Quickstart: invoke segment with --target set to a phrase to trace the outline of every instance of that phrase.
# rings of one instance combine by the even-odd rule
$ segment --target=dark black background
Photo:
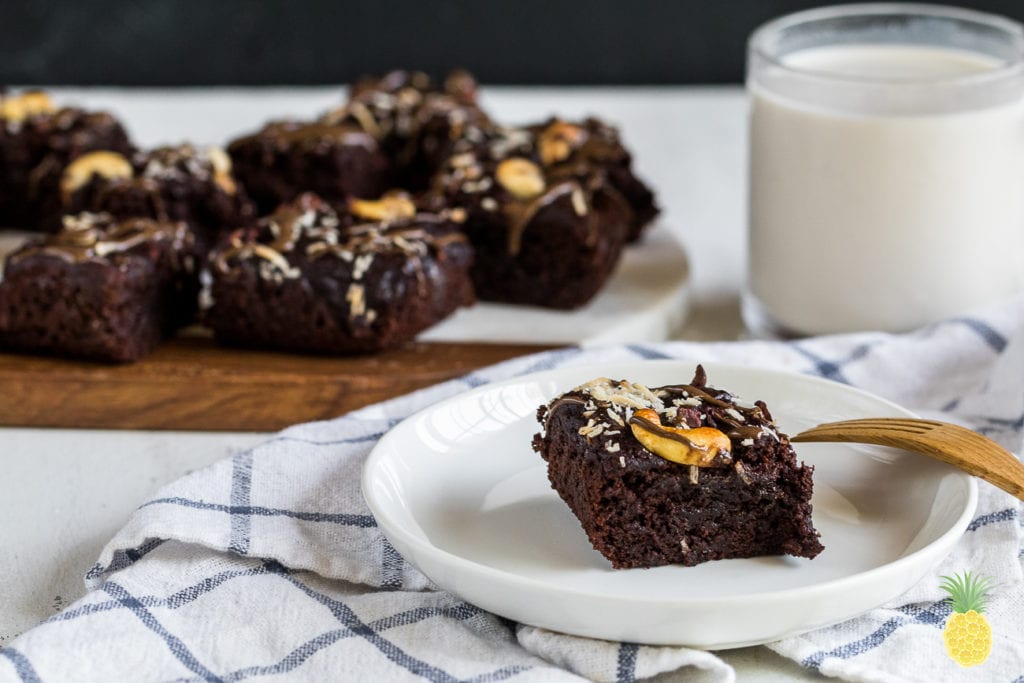
[[[111,0],[40,0],[0,4],[0,83],[51,85],[137,85],[310,84],[346,82],[361,74],[380,72],[399,66],[419,68],[437,74],[459,65],[473,70],[486,83],[539,84],[657,84],[730,83],[742,81],[745,36],[760,23],[779,14],[829,3],[798,0],[640,0],[616,2],[610,0],[414,1],[381,0],[372,2],[201,0],[118,2]],[[1024,0],[977,0],[965,5],[1024,20]]]

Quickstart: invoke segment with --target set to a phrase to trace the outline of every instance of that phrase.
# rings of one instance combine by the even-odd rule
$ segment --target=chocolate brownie
[[[112,115],[102,112],[89,112],[75,108],[57,108],[45,93],[32,91],[16,95],[6,94],[0,98],[0,226],[37,229],[44,223],[44,212],[58,190],[60,172],[70,161],[87,152],[102,149],[128,154],[132,153],[132,146],[123,127]]]
[[[459,140],[483,138],[479,129],[492,125],[484,112],[476,105],[476,83],[467,72],[453,72],[439,89],[425,73],[396,71],[379,78],[364,78],[352,86],[349,101],[311,122],[281,121],[271,123],[255,134],[235,140],[228,147],[239,177],[263,211],[271,211],[279,204],[310,190],[341,210],[351,197],[377,197],[390,187],[405,187],[415,191],[426,189],[441,163],[450,155]]]
[[[779,431],[764,403],[745,404],[727,392],[708,386],[703,368],[699,366],[691,383],[652,388],[622,380],[596,379],[558,397],[537,410],[543,430],[534,437],[533,447],[547,462],[550,483],[578,518],[592,545],[617,568],[639,568],[673,564],[691,566],[711,560],[786,554],[813,559],[823,548],[811,521],[812,467],[799,463],[786,435]]]
[[[391,193],[379,200],[353,200],[346,211],[338,212],[317,196],[306,193],[247,230],[237,231],[211,255],[211,282],[205,319],[220,343],[330,354],[372,352],[400,345],[473,300],[468,270],[473,253],[457,225],[461,211],[420,212],[407,196]]]
[[[379,78],[363,78],[351,87],[349,102],[325,115],[322,120],[326,122],[346,122],[359,127],[376,138],[393,165],[389,179],[393,185],[419,191],[427,189],[441,165],[451,154],[483,140],[484,132],[495,125],[477,103],[477,82],[467,71],[457,70],[448,75],[440,88],[423,72],[393,71]]]
[[[197,248],[205,255],[222,232],[251,223],[256,214],[254,205],[234,178],[230,158],[218,147],[196,148],[188,143],[139,152],[129,158],[107,151],[95,152],[81,156],[63,170],[60,184],[59,203],[52,213],[106,212],[118,217],[146,217],[164,221],[186,221],[197,236]]]
[[[158,222],[140,217],[118,221],[108,214],[82,214],[66,217],[63,230],[28,244],[8,257],[0,286],[0,344],[4,349],[119,362],[136,360],[149,353],[162,337],[193,317],[196,298],[195,279],[189,271],[193,234],[185,223]]]
[[[529,129],[502,129],[489,132],[485,142],[449,158],[436,182],[434,195],[441,204],[464,207],[469,215],[463,227],[476,252],[472,275],[479,299],[569,309],[584,305],[600,290],[616,266],[635,220],[627,199],[610,181],[604,167],[583,160],[569,165],[562,156],[553,156],[546,139]]]
[[[237,175],[262,212],[272,212],[280,203],[289,201],[306,191],[316,192],[325,200],[341,207],[350,196],[375,197],[383,193],[390,185],[391,161],[381,149],[376,138],[358,125],[346,121],[337,123],[325,122],[276,121],[269,124],[256,133],[231,142],[228,148]]]
[[[579,174],[583,177],[590,173],[592,167],[597,166],[604,170],[611,185],[623,195],[632,210],[629,241],[638,240],[644,229],[660,212],[655,202],[653,191],[633,173],[631,155],[622,143],[618,132],[615,128],[593,117],[589,117],[577,124],[553,117],[544,123],[531,127],[531,132],[537,136],[541,159],[553,175],[570,176]]]

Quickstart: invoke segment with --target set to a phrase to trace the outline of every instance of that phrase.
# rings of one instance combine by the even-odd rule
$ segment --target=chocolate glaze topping
[[[568,199],[571,209],[579,216],[592,215],[597,194],[628,207],[625,198],[606,181],[605,166],[607,159],[619,159],[626,153],[612,130],[590,118],[580,125],[554,119],[546,124],[527,128],[493,128],[486,130],[480,144],[467,144],[468,150],[450,157],[435,183],[434,192],[478,214],[501,212],[505,219],[508,253],[514,257],[520,252],[524,232],[540,211],[564,198]],[[518,195],[500,182],[498,168],[509,159],[521,159],[535,165],[544,182],[544,189],[538,196],[526,197]],[[586,224],[586,243],[591,246],[598,239],[600,226],[591,219]]]
[[[547,189],[541,196],[526,202],[516,201],[509,201],[504,208],[504,213],[509,218],[507,243],[508,253],[514,256],[518,254],[521,250],[523,234],[531,221],[542,209],[554,203],[563,197],[580,191],[578,184],[571,182],[563,182]],[[588,245],[592,244],[597,236],[591,225],[586,241]]]
[[[733,444],[733,455],[741,447],[759,439],[779,439],[778,433],[771,418],[759,402],[751,406],[737,402],[729,393],[707,387],[703,368],[699,366],[696,375],[690,384],[677,384],[654,388],[624,381],[616,382],[603,378],[594,380],[558,397],[548,404],[543,420],[545,433],[554,414],[571,406],[583,407],[582,415],[590,421],[580,433],[590,438],[599,438],[613,444],[612,452],[619,452],[618,443],[625,440],[636,441],[628,425],[640,424],[647,430],[701,451],[705,450],[677,430],[667,430],[665,426],[689,428],[700,426],[714,427],[725,433]],[[655,410],[661,418],[661,425],[638,416],[634,412],[643,408]],[[729,465],[729,461],[723,458],[717,465]]]
[[[460,129],[467,125],[489,125],[489,120],[476,106],[476,82],[468,72],[458,71],[449,74],[441,89],[437,88],[427,74],[420,72],[393,71],[378,79],[363,79],[354,85],[347,103],[323,115],[319,121],[327,126],[347,125],[361,130],[383,143],[401,147],[405,142],[417,137],[428,123],[438,118],[445,119],[452,126],[461,128],[453,132],[453,139],[465,137],[465,131]]]
[[[172,241],[177,251],[183,251],[188,246],[192,236],[185,223],[170,223],[141,218],[135,218],[119,221],[105,213],[83,213],[64,217],[63,230],[15,253],[10,258],[14,262],[34,254],[43,254],[60,258],[72,263],[105,262],[111,256],[125,253],[150,241],[161,240]]]
[[[458,217],[454,210],[437,213],[418,212],[410,218],[369,222],[354,214],[340,214],[312,193],[305,193],[291,203],[282,205],[273,215],[262,220],[255,235],[234,234],[229,245],[215,252],[213,262],[215,267],[225,272],[231,269],[233,261],[250,257],[264,258],[288,273],[293,273],[292,261],[311,260],[331,256],[353,263],[358,257],[389,253],[400,253],[414,257],[440,252],[448,244],[467,241],[463,234],[454,230],[440,230],[435,234],[430,227],[454,223]]]
[[[128,178],[111,178],[93,174],[93,180],[99,180],[98,186],[94,186],[95,195],[93,200],[97,206],[103,206],[106,198],[127,186],[141,190],[151,208],[151,215],[168,221],[168,213],[161,183],[191,178],[201,183],[212,183],[211,187],[229,195],[234,195],[238,190],[233,176],[230,159],[220,148],[212,147],[199,149],[188,143],[175,146],[166,146],[136,153],[131,160],[133,175]],[[73,202],[72,193],[62,193],[62,202],[66,211]]]
[[[313,146],[322,140],[331,140],[349,146],[357,146],[372,150],[377,148],[376,140],[361,127],[332,122],[324,120],[310,123],[304,123],[293,121],[278,121],[269,123],[256,133],[236,140],[232,145],[238,145],[265,140],[280,148],[286,148],[293,145],[304,146]]]

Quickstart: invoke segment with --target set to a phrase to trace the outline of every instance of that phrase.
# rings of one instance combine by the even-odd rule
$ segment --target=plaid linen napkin
[[[85,579],[91,591],[82,599],[0,649],[0,681],[61,681],[422,680],[442,681],[571,680],[629,681],[677,671],[691,680],[732,681],[735,671],[712,652],[591,640],[549,632],[496,617],[438,589],[395,551],[378,529],[360,494],[360,471],[367,454],[385,431],[421,408],[481,384],[554,367],[649,358],[677,358],[692,362],[723,362],[814,374],[869,390],[929,416],[967,424],[1019,452],[1024,421],[1024,297],[973,316],[946,321],[907,335],[858,334],[790,342],[670,343],[591,349],[565,349],[518,359],[332,420],[289,428],[263,444],[173,482],[142,506],[109,544]],[[1021,507],[1016,500],[981,481],[978,514],[950,557],[925,581],[891,603],[842,624],[770,644],[771,649],[823,674],[861,681],[941,680],[1024,681],[1024,602]],[[936,577],[966,569],[985,574],[998,583],[987,612],[995,641],[987,663],[963,670],[945,656],[940,632],[950,611]]]

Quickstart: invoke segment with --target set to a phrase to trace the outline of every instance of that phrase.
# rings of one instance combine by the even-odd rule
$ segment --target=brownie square
[[[457,226],[459,212],[420,212],[405,195],[389,195],[378,201],[352,201],[348,210],[339,213],[318,196],[306,193],[247,230],[237,231],[211,254],[210,306],[203,316],[218,340],[224,344],[329,354],[354,354],[396,347],[474,299],[468,272],[473,253]]]
[[[630,208],[631,215],[628,241],[633,242],[640,238],[643,231],[660,212],[656,204],[653,192],[633,171],[631,154],[621,141],[618,129],[594,117],[589,117],[579,122],[569,122],[555,117],[530,129],[537,139],[540,156],[552,175],[559,177],[587,176],[594,167],[602,168],[610,185],[621,194]]]
[[[293,200],[303,192],[313,192],[335,205],[342,206],[350,196],[377,197],[390,186],[391,164],[375,138],[356,125],[345,123],[279,121],[270,123],[256,133],[231,142],[228,148],[237,175],[262,212],[272,212],[280,203]]]
[[[0,226],[33,229],[45,229],[46,210],[57,194],[61,170],[72,160],[88,152],[104,149],[130,155],[133,149],[125,130],[118,120],[108,113],[87,111],[75,108],[57,108],[44,92],[26,92],[18,95],[7,94],[0,98]]]
[[[196,292],[188,254],[193,247],[191,231],[185,223],[162,223],[146,219],[116,220],[107,214],[83,214],[67,217],[62,231],[25,245],[7,258],[0,288],[0,347],[10,350],[115,362],[134,361],[149,353],[160,339],[194,316]]]
[[[450,73],[439,88],[427,74],[420,72],[394,71],[377,78],[363,78],[351,87],[349,102],[324,116],[325,121],[344,122],[361,127],[376,138],[393,165],[390,177],[392,185],[416,191],[426,190],[443,162],[453,153],[467,149],[470,143],[483,141],[484,132],[494,127],[489,117],[477,104],[477,83],[472,75],[460,69]]]
[[[82,155],[62,171],[59,205],[50,211],[58,221],[63,214],[85,212],[105,212],[117,217],[146,217],[161,221],[183,221],[189,224],[197,238],[197,257],[202,259],[223,232],[252,222],[256,214],[255,206],[234,176],[230,159],[222,149],[216,147],[198,148],[187,143],[138,152],[129,159],[118,154],[105,151]]]
[[[823,549],[811,520],[812,468],[799,463],[787,436],[778,431],[765,403],[745,404],[725,391],[708,386],[701,366],[690,384],[650,388],[623,380],[596,379],[558,397],[537,410],[543,430],[534,437],[533,447],[547,461],[549,481],[579,520],[593,547],[618,568],[639,568],[673,564],[691,566],[711,560],[786,554],[813,559]]]
[[[434,195],[441,204],[464,207],[469,215],[463,227],[476,252],[472,276],[479,299],[563,309],[577,308],[589,302],[605,284],[618,262],[631,230],[633,214],[626,199],[610,182],[602,166],[580,164],[569,167],[548,160],[537,135],[529,129],[502,129],[490,132],[485,142],[449,158],[436,182]]]
[[[476,82],[466,72],[453,72],[439,89],[425,73],[396,71],[379,78],[363,78],[351,87],[349,101],[310,122],[292,120],[272,122],[256,133],[233,141],[228,148],[240,179],[265,213],[309,190],[342,211],[348,199],[378,197],[391,187],[404,187],[414,191],[426,190],[441,163],[451,154],[460,140],[482,138],[481,129],[493,125],[476,103]]]

